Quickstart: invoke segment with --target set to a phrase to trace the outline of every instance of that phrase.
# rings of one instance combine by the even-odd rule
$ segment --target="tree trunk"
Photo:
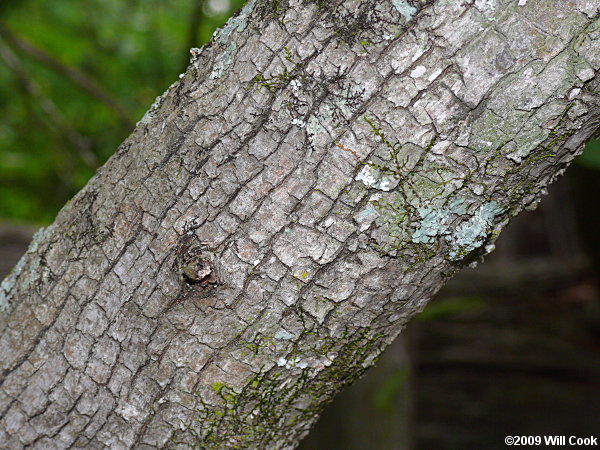
[[[597,0],[342,1],[252,0],[201,50],[194,49],[190,68],[155,104],[115,154],[59,214],[52,225],[40,231],[1,289],[0,445],[4,448],[132,448],[197,446],[201,448],[294,448],[335,394],[358,377],[454,272],[490,251],[501,228],[524,207],[535,205],[544,189],[598,131],[599,4]]]

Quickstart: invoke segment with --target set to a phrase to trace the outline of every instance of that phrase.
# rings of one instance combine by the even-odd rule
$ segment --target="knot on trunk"
[[[213,286],[219,284],[219,275],[218,264],[215,255],[209,252],[197,248],[188,250],[183,260],[181,267],[181,271],[186,281],[191,284],[198,284],[203,287]]]

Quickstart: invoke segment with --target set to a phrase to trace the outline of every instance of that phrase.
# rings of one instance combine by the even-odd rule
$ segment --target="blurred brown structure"
[[[0,279],[3,279],[9,272],[26,250],[30,240],[36,228],[31,226],[21,224],[17,224],[2,222],[0,225]]]

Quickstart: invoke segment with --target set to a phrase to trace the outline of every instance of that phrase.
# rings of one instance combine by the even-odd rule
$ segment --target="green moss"
[[[239,344],[241,345],[252,354],[256,356],[263,351],[268,348],[275,345],[275,341],[273,338],[265,336],[261,333],[257,333],[251,341],[247,341],[243,339],[239,339]],[[241,356],[246,356],[247,352],[243,352]]]
[[[258,74],[249,82],[248,89],[256,88],[259,92],[263,88],[267,89],[269,92],[274,93],[286,86],[291,81],[299,77],[301,74],[304,67],[304,63],[294,61],[291,52],[288,47],[284,46],[285,59],[293,64],[292,69],[285,68],[281,74],[271,74],[266,77],[262,74]]]
[[[392,191],[370,202],[377,212],[376,222],[378,229],[372,237],[371,246],[383,256],[400,257],[406,262],[406,271],[433,257],[438,249],[434,239],[411,238],[416,232],[419,236],[419,229],[424,230],[420,221],[426,213],[422,206],[423,202],[432,200],[443,195],[447,186],[456,181],[465,182],[456,173],[444,167],[435,166],[431,163],[425,163],[425,156],[431,151],[437,140],[437,136],[433,137],[425,148],[420,149],[420,153],[416,160],[414,148],[406,149],[397,141],[387,135],[379,125],[368,116],[364,116],[364,120],[369,126],[372,134],[383,144],[385,153],[377,159],[371,158],[360,163],[372,169],[375,173],[369,177],[365,174],[359,173],[364,179],[366,185],[378,189],[380,184],[373,181],[378,177],[390,176],[396,180],[397,187]]]
[[[213,390],[218,393],[221,393],[222,389],[226,386],[224,384],[217,382],[216,381],[213,385]]]
[[[567,139],[574,134],[573,130],[566,129],[564,126],[565,121],[568,120],[568,112],[576,103],[571,101],[567,106],[557,121],[548,134],[547,140],[539,145],[529,153],[523,160],[520,165],[515,166],[509,173],[508,176],[514,178],[511,189],[507,194],[508,200],[508,208],[513,216],[517,214],[522,208],[524,199],[540,191],[535,173],[541,161],[559,157],[561,148]]]
[[[351,334],[348,329],[340,339],[335,339],[325,336],[318,340],[320,353],[327,353],[336,349],[337,356],[328,367],[320,371],[310,367],[292,369],[286,372],[285,380],[282,372],[273,369],[268,371],[261,370],[245,383],[244,387],[238,392],[225,383],[215,382],[212,390],[218,394],[219,401],[217,405],[207,403],[200,393],[195,393],[201,405],[194,423],[185,425],[184,429],[195,438],[192,442],[180,442],[195,448],[211,449],[228,448],[263,448],[276,442],[282,446],[281,436],[292,435],[291,430],[296,428],[299,423],[306,427],[314,422],[323,408],[329,403],[337,392],[363,374],[370,363],[374,352],[378,352],[384,335],[380,333],[373,333],[368,329],[358,329]]]

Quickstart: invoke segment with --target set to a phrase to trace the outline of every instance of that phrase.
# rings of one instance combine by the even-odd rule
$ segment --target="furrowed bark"
[[[160,98],[110,160],[58,215],[54,224],[37,233],[28,251],[1,287],[0,447],[7,448],[186,448],[294,448],[338,390],[357,379],[451,275],[491,250],[501,228],[525,207],[533,207],[546,187],[598,132],[599,6],[598,0],[352,1],[251,0],[202,50],[195,50],[188,71]]]

